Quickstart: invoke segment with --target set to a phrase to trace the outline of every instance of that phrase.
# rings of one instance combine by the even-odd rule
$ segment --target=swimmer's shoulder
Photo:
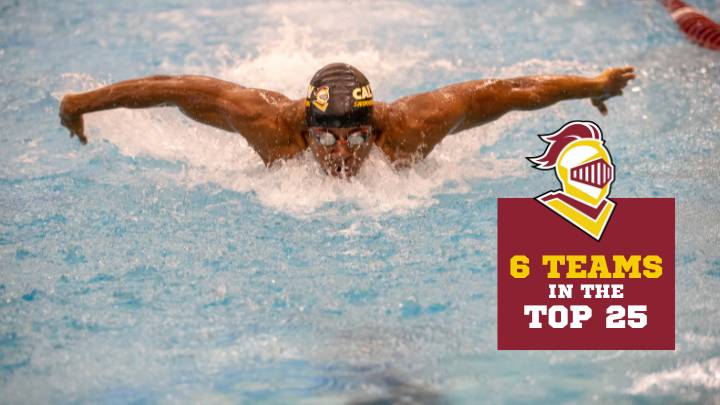
[[[277,130],[275,134],[276,139],[273,139],[273,145],[270,146],[271,163],[277,160],[284,160],[294,158],[303,152],[309,146],[305,137],[306,128],[305,121],[305,107],[304,99],[299,100],[289,100],[280,106],[277,122]]]
[[[375,135],[375,145],[394,163],[408,161],[412,160],[412,152],[408,153],[405,149],[408,133],[406,111],[396,103],[391,103],[375,102],[373,109],[373,117],[372,124]]]

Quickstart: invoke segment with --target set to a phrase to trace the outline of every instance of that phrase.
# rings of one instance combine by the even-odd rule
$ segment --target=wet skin
[[[282,94],[270,90],[247,88],[238,84],[204,76],[154,76],[124,81],[83,93],[65,95],[60,106],[60,122],[84,144],[88,141],[84,131],[83,114],[115,108],[143,108],[163,106],[173,106],[195,121],[242,135],[268,167],[277,161],[295,157],[310,148],[325,171],[334,176],[349,177],[356,174],[373,145],[381,150],[395,166],[407,166],[425,157],[448,135],[489,123],[512,111],[526,111],[544,108],[564,100],[587,99],[604,115],[608,112],[604,101],[622,94],[622,90],[635,76],[633,67],[608,68],[595,77],[569,76],[541,76],[500,79],[473,80],[451,85],[431,91],[403,97],[390,103],[374,101],[371,126],[374,131],[365,144],[354,148],[347,144],[347,129],[333,128],[333,133],[341,140],[331,147],[320,146],[308,133],[305,116],[305,99],[292,100]]]
[[[311,135],[307,136],[309,147],[316,159],[327,174],[341,178],[346,178],[356,175],[365,159],[368,157],[374,140],[374,135],[370,135],[365,142],[355,146],[349,144],[347,138],[349,134],[359,130],[359,128],[321,128],[335,135],[336,140],[335,144],[330,146],[325,146],[319,143],[315,137]]]

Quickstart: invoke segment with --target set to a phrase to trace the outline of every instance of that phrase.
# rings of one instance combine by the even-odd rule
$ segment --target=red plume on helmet
[[[556,132],[538,136],[545,142],[549,144],[542,155],[535,157],[528,157],[527,159],[534,163],[536,169],[546,170],[554,168],[560,155],[565,147],[572,142],[579,139],[596,139],[602,141],[602,133],[599,127],[595,123],[588,121],[573,121],[566,124]]]

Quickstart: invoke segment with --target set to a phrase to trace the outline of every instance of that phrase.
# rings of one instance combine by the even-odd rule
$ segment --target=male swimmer
[[[268,166],[279,160],[292,158],[309,148],[321,166],[328,174],[344,178],[356,175],[374,144],[396,165],[408,165],[428,155],[445,136],[488,123],[513,110],[536,110],[563,100],[588,98],[603,115],[607,113],[606,100],[622,94],[622,90],[635,75],[633,67],[609,68],[596,77],[562,76],[544,76],[470,81],[451,85],[432,91],[404,97],[391,103],[374,102],[368,79],[358,70],[348,64],[336,63],[323,67],[313,76],[305,100],[292,100],[274,91],[248,88],[230,82],[203,76],[154,76],[120,82],[88,92],[65,95],[60,106],[60,120],[83,144],[87,143],[82,116],[86,113],[115,108],[140,108],[174,105],[193,120],[242,135]]]

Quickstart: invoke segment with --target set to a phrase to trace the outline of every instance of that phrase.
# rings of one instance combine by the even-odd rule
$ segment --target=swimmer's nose
[[[335,149],[335,153],[343,157],[347,157],[351,155],[353,153],[352,152],[349,147],[346,139],[341,139],[337,141]]]

